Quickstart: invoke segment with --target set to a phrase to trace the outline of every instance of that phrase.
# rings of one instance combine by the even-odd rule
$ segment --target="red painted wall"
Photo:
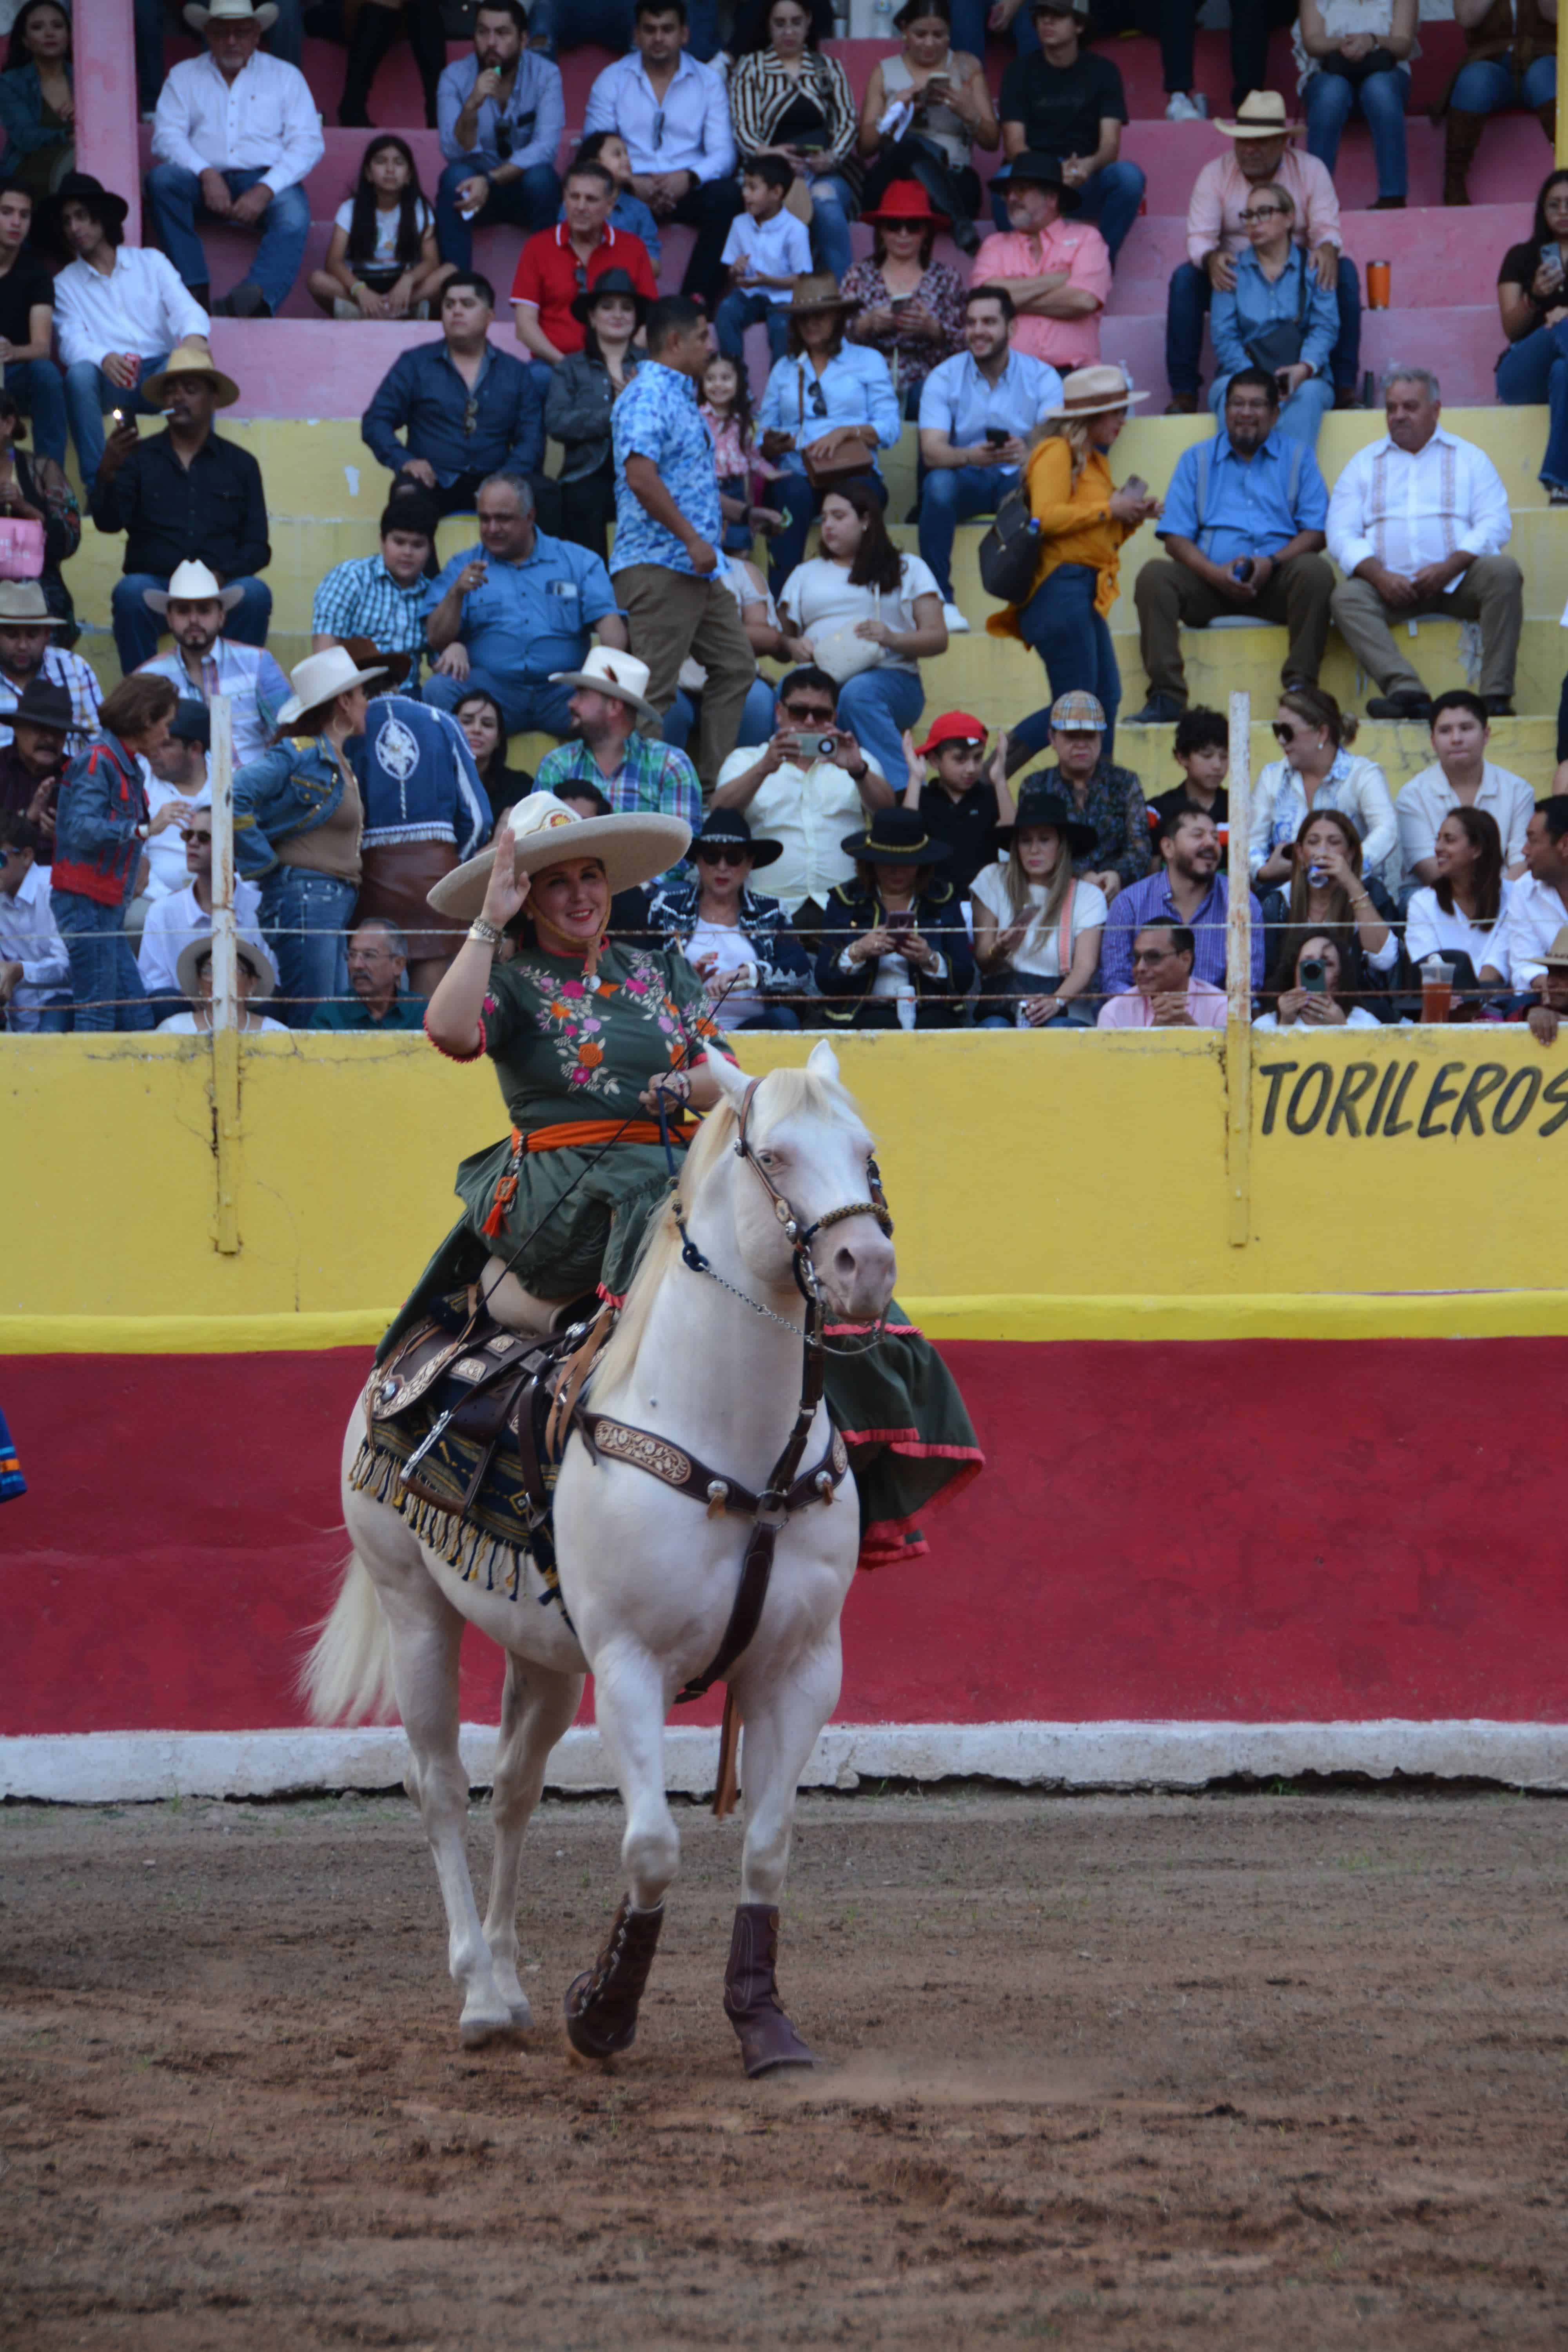
[[[1556,1478],[1568,1341],[1269,1342],[949,1346],[992,1466],[932,1528],[929,1560],[858,1580],[845,1618],[844,1721],[1179,1719],[1568,1718],[1568,1603]],[[340,1438],[365,1360],[356,1350],[240,1357],[26,1358],[0,1362],[0,1396],[30,1485],[27,1497],[0,1507],[0,1604],[7,1634],[0,1679],[0,1733],[268,1727],[300,1722],[292,1676],[344,1550],[335,1485]],[[500,1653],[469,1636],[464,1716],[495,1719]]]

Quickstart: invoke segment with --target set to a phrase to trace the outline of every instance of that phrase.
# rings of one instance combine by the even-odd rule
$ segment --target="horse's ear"
[[[824,1038],[814,1046],[808,1057],[806,1067],[809,1072],[820,1078],[835,1084],[841,1084],[840,1066],[831,1044]]]
[[[722,1095],[738,1112],[742,1108],[746,1092],[751,1081],[747,1075],[721,1052],[714,1049],[706,1055],[705,1066],[716,1081]]]

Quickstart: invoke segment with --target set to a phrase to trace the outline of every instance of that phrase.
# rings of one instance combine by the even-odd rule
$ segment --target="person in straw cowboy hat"
[[[213,1028],[214,951],[210,935],[191,939],[181,950],[175,965],[180,993],[189,1001],[190,1009],[172,1014],[158,1024],[160,1034],[208,1034]],[[286,1024],[250,1010],[254,1003],[270,996],[275,982],[271,961],[262,942],[240,933],[236,940],[236,987],[238,1003],[238,1027],[245,1032],[288,1034]]]
[[[1212,159],[1198,174],[1188,206],[1186,227],[1187,259],[1173,272],[1168,298],[1166,364],[1172,396],[1165,414],[1196,414],[1199,406],[1200,361],[1205,316],[1214,292],[1235,289],[1237,255],[1251,241],[1242,215],[1252,207],[1254,191],[1276,183],[1293,203],[1292,236],[1306,249],[1319,285],[1336,295],[1340,330],[1330,364],[1340,406],[1353,404],[1360,351],[1360,290],[1355,266],[1344,257],[1339,204],[1331,177],[1321,163],[1291,143],[1303,126],[1290,115],[1278,91],[1256,88],[1243,100],[1234,119],[1214,124],[1229,142],[1230,152]]]
[[[784,467],[773,495],[788,520],[771,547],[771,583],[776,594],[803,556],[808,527],[835,476],[843,478],[848,460],[858,459],[848,470],[865,476],[883,506],[888,494],[877,465],[877,450],[898,443],[902,426],[898,398],[886,362],[878,351],[846,341],[847,325],[861,306],[827,272],[816,272],[798,278],[790,299],[789,353],[773,365],[757,414],[763,457]]]
[[[417,1320],[451,1314],[458,1329],[468,1311],[467,1286],[478,1284],[489,1311],[510,1329],[542,1334],[573,1318],[574,1309],[624,1298],[647,1233],[673,1189],[656,1111],[663,1096],[678,1160],[692,1133],[682,1114],[710,1109],[720,1097],[707,1058],[727,1049],[707,989],[678,948],[658,950],[605,938],[611,898],[675,866],[692,843],[685,822],[647,812],[583,818],[552,794],[537,791],[503,817],[492,845],[435,887],[431,905],[470,920],[468,938],[426,1007],[429,1040],[452,1060],[492,1059],[511,1131],[506,1139],[461,1162],[456,1184],[463,1212],[382,1341],[378,1363]],[[982,1460],[957,1389],[931,1343],[891,1308],[885,1338],[863,1353],[829,1356],[826,1401],[854,1454],[862,1512],[862,1560],[917,1557],[925,1548],[912,1516],[977,1472]]]
[[[587,782],[605,794],[615,813],[648,812],[676,817],[695,830],[701,818],[701,791],[695,767],[683,751],[640,729],[658,726],[658,718],[647,698],[648,666],[629,654],[595,645],[579,670],[551,674],[551,682],[568,688],[574,738],[552,749],[539,764],[535,790],[562,794],[576,783]]]
[[[364,734],[367,685],[388,675],[384,666],[362,667],[345,646],[338,646],[304,658],[291,672],[292,695],[278,714],[282,733],[273,748],[238,771],[233,782],[236,872],[261,884],[260,924],[278,964],[284,1013],[295,1026],[307,1023],[316,1003],[346,992],[345,937],[361,883],[363,807],[358,781],[343,749],[349,737]]]
[[[260,51],[260,40],[279,16],[272,0],[213,0],[209,8],[192,2],[184,11],[185,20],[205,43],[205,55],[176,64],[164,81],[156,104],[147,194],[162,244],[192,293],[205,310],[237,317],[271,316],[280,309],[298,277],[310,228],[310,202],[303,184],[325,151],[316,103],[300,68]],[[258,249],[244,280],[216,304],[210,299],[208,267],[197,232],[197,218],[247,231],[259,230]]]
[[[58,644],[58,633],[70,625],[49,610],[38,581],[0,581],[0,741],[9,740],[8,719],[25,693],[39,679],[63,689],[69,697],[72,717],[66,750],[70,756],[82,749],[97,728],[101,698],[95,674],[83,657]]]
[[[140,666],[145,673],[170,677],[182,698],[195,698],[209,706],[213,694],[225,693],[231,700],[233,753],[236,768],[261,755],[272,739],[279,712],[289,697],[289,682],[273,656],[264,647],[234,644],[224,635],[226,622],[240,603],[243,592],[236,583],[222,587],[209,567],[198,561],[186,561],[175,568],[166,590],[152,588],[142,592],[147,607],[165,624],[174,640],[173,649]]]
[[[271,592],[257,575],[270,561],[267,505],[259,467],[251,453],[219,436],[212,427],[215,410],[238,401],[238,386],[216,366],[206,344],[194,340],[175,348],[163,370],[143,383],[147,399],[164,413],[167,430],[142,440],[131,417],[108,436],[89,509],[99,530],[127,535],[123,572],[111,594],[112,630],[123,671],[132,672],[156,655],[159,631],[144,592],[167,590],[172,575],[186,559],[199,559],[222,586],[240,591],[225,629],[231,641],[264,646],[271,613]]]
[[[1051,698],[1077,690],[1094,695],[1105,711],[1105,755],[1110,757],[1121,685],[1108,618],[1118,590],[1120,548],[1142,523],[1161,512],[1161,503],[1135,476],[1120,489],[1113,483],[1107,458],[1131,406],[1148,395],[1131,389],[1119,365],[1100,364],[1073,371],[1064,382],[1061,408],[1040,426],[1023,474],[1040,541],[1033,587],[1023,605],[1006,607],[986,622],[990,634],[1016,638],[1035,649],[1046,664]],[[1013,754],[1026,757],[1044,747],[1050,728],[1048,705],[1012,731]]]

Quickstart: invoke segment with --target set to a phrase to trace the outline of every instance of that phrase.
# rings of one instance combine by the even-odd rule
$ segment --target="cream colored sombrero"
[[[682,818],[639,812],[584,818],[549,792],[536,791],[516,804],[501,822],[512,824],[516,874],[532,876],[570,857],[595,857],[602,863],[611,896],[648,882],[684,857],[691,840],[690,827]],[[441,878],[428,893],[427,903],[441,915],[471,919],[481,911],[495,856],[493,845]]]

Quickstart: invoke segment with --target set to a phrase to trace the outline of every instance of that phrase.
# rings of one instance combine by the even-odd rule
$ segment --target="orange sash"
[[[661,1138],[658,1122],[654,1118],[626,1123],[611,1119],[573,1121],[530,1132],[525,1141],[528,1152],[541,1152],[564,1148],[598,1146],[616,1140],[639,1144],[658,1143]],[[685,1142],[689,1129],[673,1117],[668,1123],[672,1141]],[[511,1139],[515,1152],[523,1140],[514,1129]]]

